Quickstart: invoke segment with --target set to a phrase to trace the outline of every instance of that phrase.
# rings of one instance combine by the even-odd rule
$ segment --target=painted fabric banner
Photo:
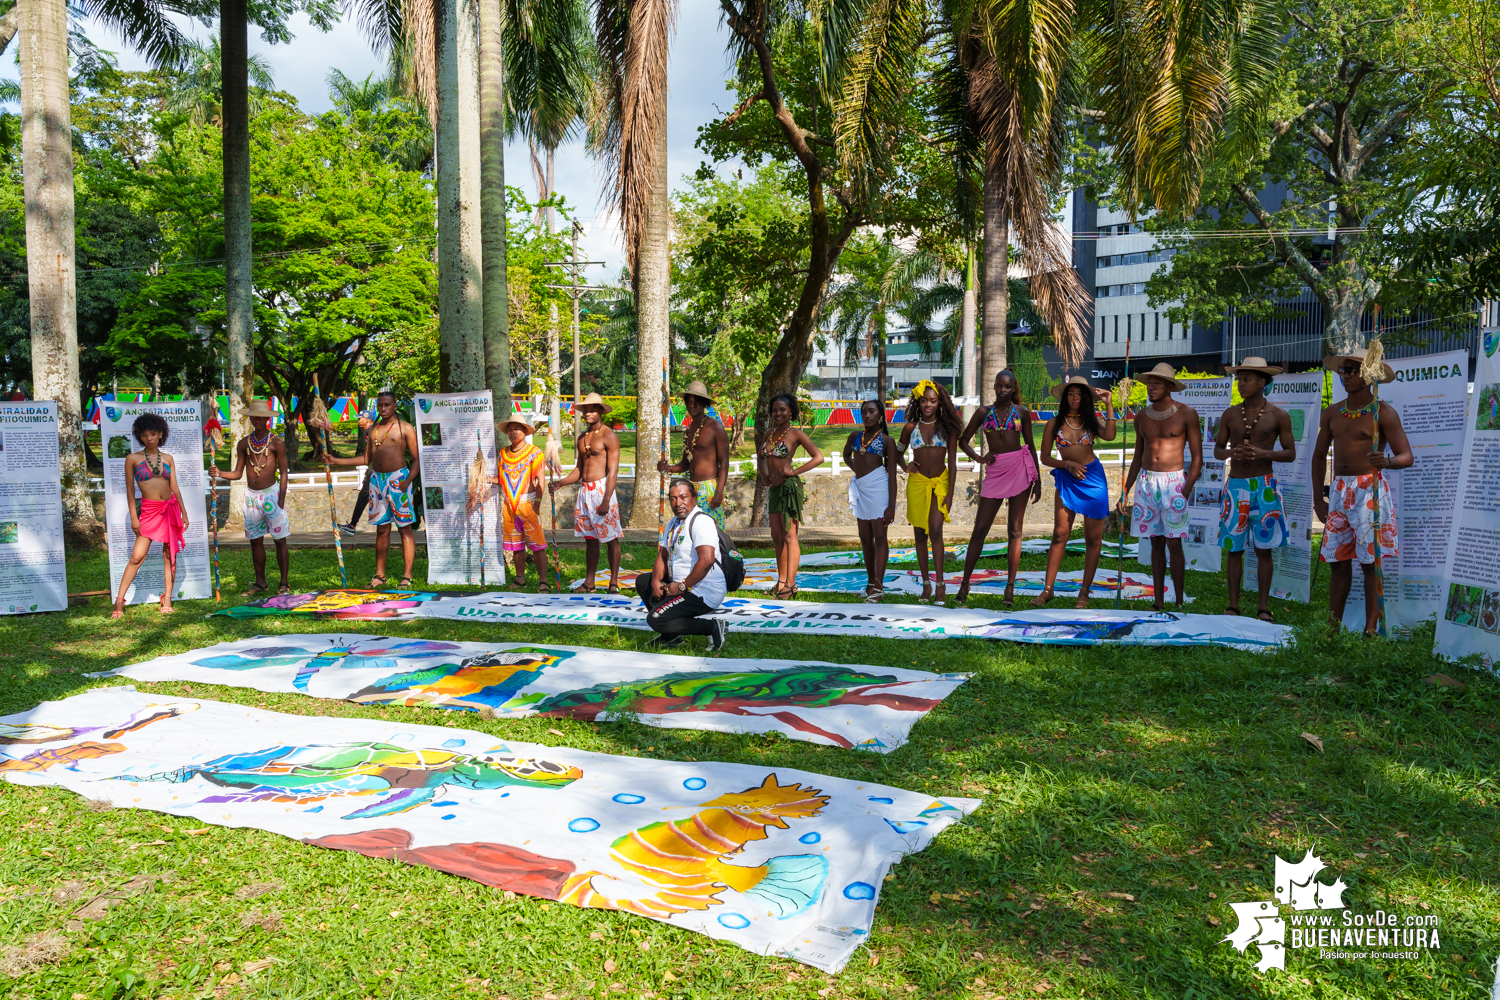
[[[260,636],[128,665],[110,674],[146,681],[183,680],[373,704],[395,704],[467,711],[488,710],[498,717],[546,716],[603,722],[628,718],[658,727],[734,732],[779,732],[791,739],[888,753],[906,742],[912,726],[964,682],[968,675],[794,660],[705,658],[580,647],[433,641],[331,633]]]
[[[798,572],[797,585],[800,590],[815,592],[863,593],[868,580],[863,568],[813,572]],[[976,568],[971,577],[971,593],[998,596],[1005,592],[1008,570],[996,568]],[[883,578],[885,593],[893,595],[920,595],[923,590],[923,578],[919,571],[888,571]],[[1125,573],[1122,596],[1126,600],[1152,600],[1155,586],[1148,575]],[[1118,573],[1101,568],[1096,573],[1089,596],[1094,599],[1113,599],[1116,595]],[[1017,573],[1015,594],[1029,596],[1039,595],[1045,588],[1046,571],[1021,571]],[[741,591],[772,591],[778,579],[773,567],[752,572],[747,569]],[[1054,593],[1058,597],[1077,597],[1081,588],[1083,570],[1060,572],[1055,579]],[[950,597],[955,594],[963,579],[962,572],[945,572]],[[1164,583],[1165,600],[1173,600],[1173,586],[1168,578]],[[583,585],[581,579],[572,588],[578,589]],[[929,579],[935,580],[936,576],[929,571]]]
[[[504,584],[505,576],[501,546],[499,487],[492,487],[490,497],[482,510],[467,511],[469,468],[477,453],[482,451],[488,477],[496,471],[496,444],[491,391],[484,390],[470,394],[417,394],[414,398],[428,561],[428,584]]]
[[[1456,485],[1451,530],[1447,532],[1444,607],[1436,622],[1435,653],[1454,659],[1477,654],[1486,668],[1495,672],[1500,661],[1500,326],[1482,331],[1482,353],[1478,359],[1468,413],[1468,428],[1459,477]],[[1401,545],[1406,543],[1406,522],[1401,521]]]
[[[1189,501],[1189,533],[1183,544],[1186,569],[1217,574],[1222,568],[1222,551],[1218,543],[1218,534],[1226,463],[1215,459],[1213,439],[1224,411],[1232,404],[1232,378],[1185,379],[1185,390],[1173,394],[1173,398],[1194,408],[1199,415],[1203,445],[1203,468]],[[1142,539],[1137,542],[1137,558],[1140,565],[1150,566],[1151,548],[1149,541]],[[1191,458],[1189,449],[1184,445],[1184,470],[1189,466]]]
[[[833,566],[842,567],[863,566],[864,560],[862,549],[803,553],[799,560],[799,568]],[[910,547],[889,549],[887,565],[914,564],[917,560],[917,549]],[[1050,539],[1024,539],[1020,547],[1025,554],[1046,554],[1050,547]],[[743,559],[747,573],[769,567],[774,574],[776,565],[775,557],[753,557]],[[1007,554],[1008,542],[985,542],[981,550],[981,558],[994,558]],[[962,561],[967,555],[968,545],[945,546],[946,558]],[[1085,553],[1085,541],[1081,538],[1070,540],[1065,547],[1068,554],[1081,555]],[[1113,555],[1106,540],[1106,552]]]
[[[1382,559],[1383,593],[1387,628],[1404,630],[1429,619],[1443,617],[1446,605],[1444,579],[1446,561],[1460,492],[1473,488],[1471,480],[1460,480],[1466,435],[1468,399],[1468,351],[1459,350],[1407,359],[1388,359],[1397,381],[1380,387],[1380,399],[1398,411],[1416,462],[1406,470],[1387,470],[1387,479],[1396,513],[1399,552],[1394,559]],[[1365,625],[1363,573],[1356,569],[1342,624],[1348,629],[1362,631]],[[1336,405],[1346,397],[1338,378],[1334,378],[1332,398]]]
[[[173,599],[205,599],[213,596],[208,538],[201,405],[197,400],[182,402],[105,402],[100,406],[106,524],[108,533],[111,595],[115,595],[137,537],[131,528],[130,504],[135,502],[133,485],[124,482],[125,461],[131,453],[142,449],[131,430],[134,420],[142,413],[158,413],[168,424],[168,439],[160,449],[172,460],[185,509],[185,546],[177,555]],[[125,600],[129,605],[159,600],[164,579],[160,542],[153,542]]]
[[[0,719],[6,731],[0,774],[17,785],[58,786],[117,807],[151,810],[215,825],[259,828],[314,845],[427,866],[481,883],[575,906],[629,912],[734,943],[758,954],[783,956],[836,973],[868,937],[884,876],[906,854],[922,850],[945,828],[979,806],[978,799],[945,799],[791,769],[633,758],[505,741],[477,731],[380,721],[294,716],[211,701],[168,699],[111,686]]]
[[[1274,550],[1271,595],[1279,599],[1306,602],[1310,601],[1311,571],[1314,546],[1311,465],[1322,407],[1323,371],[1277,376],[1266,390],[1266,398],[1289,413],[1296,451],[1295,462],[1274,465],[1274,472],[1281,490],[1285,520],[1289,538],[1286,549]],[[1246,547],[1242,583],[1246,593],[1257,594],[1258,561],[1253,544]]]
[[[927,605],[824,603],[729,598],[715,616],[727,619],[731,631],[832,634],[907,639],[987,638],[1026,643],[1067,644],[1222,645],[1260,652],[1290,643],[1291,628],[1244,617],[1140,611],[1088,611],[1049,609],[1003,612]],[[500,624],[527,623],[568,624],[648,629],[640,600],[612,595],[532,595],[503,593],[424,605],[415,610],[416,617],[490,621]]]
[[[275,595],[215,612],[211,616],[238,618],[296,615],[343,620],[399,620],[414,617],[413,610],[421,604],[437,601],[465,599],[476,595],[453,592],[430,592],[407,590],[380,590],[335,589],[298,594]]]
[[[57,404],[52,401],[0,403],[0,615],[65,610],[68,606],[61,495]]]

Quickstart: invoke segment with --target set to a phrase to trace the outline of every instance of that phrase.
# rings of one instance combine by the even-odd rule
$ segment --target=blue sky
[[[728,31],[720,25],[716,6],[690,1],[680,4],[677,34],[673,45],[669,81],[669,167],[674,187],[705,159],[693,145],[699,127],[727,112],[733,105],[732,95],[726,89]],[[286,45],[268,45],[252,30],[249,48],[268,62],[277,87],[294,95],[305,110],[318,113],[330,107],[325,78],[334,68],[357,80],[371,73],[384,74],[384,66],[354,23],[347,21],[322,34],[300,15],[290,22],[294,40]],[[623,259],[616,223],[600,201],[601,179],[595,163],[577,140],[557,150],[555,186],[576,207],[587,232],[582,245],[589,259],[607,261],[607,268],[592,268],[594,280],[617,273]],[[507,144],[507,181],[535,196],[525,145]],[[121,69],[141,70],[150,68],[106,29],[98,28],[90,33],[99,46],[117,52]],[[186,32],[205,40],[218,30],[193,22],[183,24]],[[18,74],[13,58],[6,58],[0,73],[14,80]]]

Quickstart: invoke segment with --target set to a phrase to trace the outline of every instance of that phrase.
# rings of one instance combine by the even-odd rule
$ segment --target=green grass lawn
[[[803,769],[942,795],[981,796],[980,810],[895,869],[883,892],[868,947],[837,977],[635,917],[514,897],[437,871],[313,848],[254,829],[201,828],[163,815],[98,807],[66,791],[0,785],[0,821],[10,840],[0,858],[0,945],[33,946],[53,959],[26,969],[14,950],[0,956],[0,997],[37,1000],[231,997],[326,998],[882,998],[886,997],[1443,998],[1487,996],[1500,939],[1499,682],[1432,658],[1430,627],[1406,641],[1369,641],[1312,628],[1282,653],[1023,646],[972,640],[917,641],[780,635],[732,636],[726,653],[973,672],[975,677],[914,728],[910,743],[881,758],[769,737],[541,719],[485,721],[474,715],[364,706],[194,684],[137,684],[157,694],[225,700],[289,713],[404,720],[482,730],[501,738],[676,760],[713,760]],[[114,626],[98,598],[65,613],[6,619],[0,629],[0,713],[10,714],[105,683],[83,673],[262,632],[363,631],[447,639],[565,643],[642,650],[646,634],[603,628],[508,626],[502,632],[474,622],[326,623],[288,619],[204,619],[205,602],[183,602],[172,619],[140,606]],[[1261,975],[1222,939],[1237,923],[1228,903],[1270,898],[1274,855],[1296,862],[1311,846],[1346,883],[1350,907],[1437,915],[1443,950],[1414,961],[1325,962],[1313,951],[1288,952],[1287,971]],[[332,552],[294,551],[292,585],[302,590],[338,584]],[[71,590],[107,588],[105,559],[92,554],[70,562]],[[1198,612],[1223,608],[1223,585],[1212,576],[1189,574]],[[225,594],[249,583],[249,554],[223,553]],[[134,882],[98,920],[69,921],[86,901]],[[1312,607],[1276,603],[1281,620],[1309,627],[1321,616]],[[347,552],[352,581],[369,579],[373,553]],[[647,564],[648,548],[627,545],[631,572]],[[1457,677],[1463,688],[1424,683],[1436,671]],[[568,569],[577,574],[582,551],[567,551]]]

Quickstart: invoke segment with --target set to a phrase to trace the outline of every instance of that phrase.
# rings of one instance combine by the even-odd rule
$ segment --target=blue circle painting
[[[689,790],[700,790],[706,786],[706,780],[699,777],[691,777],[683,781],[683,787]]]
[[[719,923],[723,926],[729,929],[736,930],[744,929],[750,925],[750,920],[740,914],[734,913],[726,913],[721,915],[717,918]]]
[[[810,832],[799,838],[799,842],[805,844],[815,844],[820,842],[821,838],[820,834],[816,832]]]
[[[857,881],[849,884],[843,891],[845,897],[857,900],[866,900],[875,898],[875,888],[867,883]]]
[[[594,819],[585,817],[575,819],[569,822],[568,827],[569,830],[576,833],[586,833],[595,831],[600,828],[600,823]]]
[[[622,804],[639,804],[645,801],[644,796],[631,793],[621,793],[613,796],[613,801]]]

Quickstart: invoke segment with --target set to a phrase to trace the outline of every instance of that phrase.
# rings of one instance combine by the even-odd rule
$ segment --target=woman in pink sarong
[[[1005,369],[997,373],[994,383],[994,401],[988,408],[973,415],[959,440],[960,446],[971,459],[980,463],[984,471],[975,523],[966,554],[962,582],[955,603],[962,605],[967,600],[971,577],[981,553],[985,539],[1003,503],[1009,502],[1008,531],[1008,575],[1004,601],[1008,605],[1013,602],[1015,581],[1018,572],[1025,510],[1028,503],[1040,500],[1040,477],[1038,459],[1032,439],[1032,413],[1024,404],[1014,371]],[[971,439],[982,430],[988,453],[983,460],[970,446]]]
[[[160,612],[167,615],[174,610],[171,603],[177,553],[184,547],[187,518],[171,456],[159,450],[168,438],[169,427],[159,414],[145,413],[137,417],[132,426],[133,436],[143,447],[142,451],[130,454],[125,461],[124,475],[132,529],[137,537],[128,563],[122,575],[111,618],[122,618],[127,594],[154,541],[162,543],[164,579],[160,600]],[[140,493],[139,511],[135,502],[136,488]]]

